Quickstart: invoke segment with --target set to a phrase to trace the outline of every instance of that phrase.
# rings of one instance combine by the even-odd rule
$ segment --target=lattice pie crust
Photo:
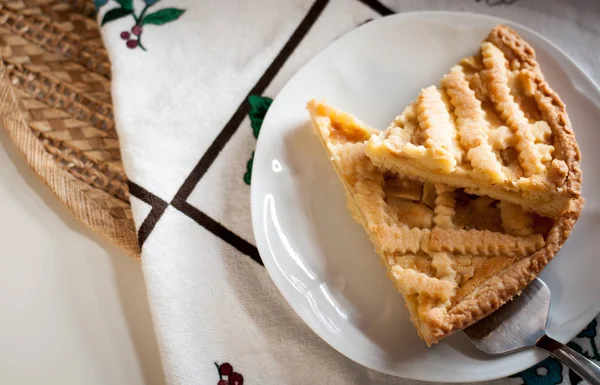
[[[429,345],[457,330],[464,328],[489,314],[522,290],[543,268],[564,243],[579,213],[569,212],[554,220],[527,211],[515,204],[483,196],[476,196],[447,185],[417,181],[377,168],[365,154],[365,141],[379,133],[348,114],[336,110],[324,103],[310,101],[308,106],[314,125],[347,192],[349,208],[354,219],[363,226],[387,270],[389,276],[405,299],[413,322],[422,338]]]
[[[499,25],[492,30],[476,55],[464,59],[444,76],[438,89],[434,86],[423,89],[419,95],[390,126],[387,130],[369,140],[366,152],[375,165],[397,171],[401,174],[418,178],[428,175],[428,179],[454,186],[466,188],[474,194],[485,195],[517,204],[552,217],[574,210],[581,191],[580,154],[564,104],[546,82],[538,64],[532,47],[507,26]]]
[[[565,242],[581,210],[579,151],[563,104],[543,79],[531,47],[506,26],[495,27],[481,47],[481,53],[463,60],[443,78],[440,89],[429,87],[382,133],[323,102],[309,101],[308,107],[313,123],[347,192],[348,206],[354,219],[363,226],[387,270],[389,276],[405,299],[413,322],[421,336],[428,345],[485,317],[521,291],[539,273]]]

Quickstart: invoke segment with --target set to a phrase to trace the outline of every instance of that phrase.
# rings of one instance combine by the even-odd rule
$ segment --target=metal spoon
[[[492,355],[502,355],[529,348],[538,348],[546,351],[563,363],[592,385],[600,385],[600,367],[572,349],[548,336],[545,331],[551,298],[550,291],[545,283],[539,279],[536,279],[525,288],[521,294],[495,312],[473,325],[464,330],[469,338],[479,350]]]

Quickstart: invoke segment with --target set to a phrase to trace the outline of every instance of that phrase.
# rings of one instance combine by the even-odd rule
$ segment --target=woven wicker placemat
[[[139,251],[135,228],[133,224],[126,177],[122,165],[117,134],[115,130],[110,92],[110,64],[98,31],[93,3],[85,0],[4,0],[0,6],[0,122],[35,171],[73,214],[89,227],[126,251],[129,255],[139,258]]]

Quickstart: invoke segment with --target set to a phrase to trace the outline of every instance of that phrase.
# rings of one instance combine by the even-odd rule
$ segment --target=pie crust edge
[[[550,98],[554,113],[553,118],[545,120],[550,125],[553,135],[559,136],[554,139],[554,146],[562,151],[562,160],[566,163],[569,170],[564,184],[568,193],[575,197],[580,197],[581,191],[582,175],[580,166],[581,154],[567,113],[565,104],[551,87],[545,79],[539,67],[533,47],[513,30],[505,25],[497,25],[489,34],[486,39],[500,49],[508,60],[516,59],[528,69],[535,73],[537,86],[546,97]]]
[[[567,211],[555,219],[555,223],[547,237],[545,246],[535,253],[516,262],[498,274],[488,279],[466,296],[448,312],[452,318],[451,324],[440,328],[440,333],[435,341],[426,341],[429,345],[457,330],[463,329],[489,315],[522,291],[541,271],[559,251],[572,231],[574,225],[581,213],[584,201],[580,196],[582,175],[580,166],[581,154],[564,103],[555,91],[550,88],[543,76],[536,60],[533,48],[513,30],[504,25],[499,25],[492,30],[486,39],[500,49],[509,60],[516,59],[536,74],[537,85],[551,101],[554,111],[553,118],[546,120],[552,129],[553,134],[557,136],[554,141],[556,147],[560,147],[563,152],[562,157],[569,169],[565,184],[567,192],[572,195]]]
[[[554,146],[561,151],[561,158],[568,167],[568,173],[562,186],[570,196],[566,210],[558,217],[545,240],[545,246],[538,251],[517,261],[505,269],[484,281],[449,310],[450,320],[438,325],[427,325],[430,335],[423,335],[421,329],[411,313],[411,319],[420,335],[428,345],[436,343],[441,339],[482,319],[496,310],[517,295],[536,277],[560,249],[570,234],[582,210],[584,200],[580,197],[582,176],[580,165],[581,155],[567,114],[565,105],[556,93],[549,86],[539,69],[533,48],[513,30],[506,26],[500,24],[492,30],[486,39],[500,49],[508,60],[517,60],[536,75],[535,80],[539,88],[550,101],[552,110],[547,121],[555,135]],[[405,300],[406,307],[411,305]]]
[[[556,92],[552,90],[543,75],[536,58],[534,49],[514,31],[505,25],[496,25],[483,41],[491,43],[504,54],[508,64],[527,71],[539,95],[538,106],[544,116],[544,121],[550,126],[553,135],[554,159],[559,161],[555,165],[553,161],[549,170],[549,177],[555,181],[557,190],[551,201],[534,203],[519,193],[512,192],[502,189],[497,190],[481,187],[467,179],[460,178],[450,174],[444,175],[431,174],[429,182],[436,182],[450,185],[457,188],[469,188],[479,195],[486,195],[502,200],[507,200],[550,217],[556,217],[562,213],[573,209],[568,206],[571,200],[580,198],[582,177],[580,168],[581,154],[566,109],[565,105]],[[381,144],[381,139],[376,137],[369,141],[367,148],[367,154],[377,166],[387,168],[392,167],[384,163],[385,158],[395,164],[393,169],[405,175],[425,181],[419,175],[432,172],[409,158],[405,158],[400,154],[388,153]],[[490,72],[491,78],[499,78],[495,73]],[[399,156],[402,160],[402,164],[398,163],[400,159],[393,160]]]
[[[578,198],[572,200],[569,211],[557,218],[546,239],[544,247],[538,251],[517,261],[495,275],[485,280],[450,309],[448,313],[449,317],[434,325],[430,323],[424,324],[421,319],[415,319],[414,311],[409,311],[411,320],[423,340],[429,346],[454,332],[465,328],[489,315],[522,291],[536,277],[560,249],[568,237],[582,209],[583,199]],[[323,127],[318,121],[314,120],[316,101],[312,101],[307,104],[313,119],[313,125],[322,144],[329,154],[329,150],[324,139],[329,135],[329,128]],[[350,115],[338,110],[337,112],[344,116],[350,124],[358,126],[370,136],[377,132]],[[348,194],[346,183],[332,158],[333,167]],[[368,226],[361,218],[357,218],[362,226],[370,237]],[[390,277],[390,271],[383,257],[379,255]],[[406,296],[404,301],[409,310],[412,304]],[[351,214],[355,217],[354,211],[355,207],[349,206]]]
[[[580,214],[583,204],[583,199],[575,199],[571,206],[572,210],[564,214],[557,219],[548,236],[544,247],[530,256],[523,258],[511,265],[498,274],[488,279],[465,297],[449,311],[452,321],[448,328],[440,328],[441,334],[437,336],[437,340],[448,335],[454,331],[463,329],[482,319],[496,310],[517,295],[533,280],[558,252],[568,237]]]

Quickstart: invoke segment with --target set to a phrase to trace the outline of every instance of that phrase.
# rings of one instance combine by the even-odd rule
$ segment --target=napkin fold
[[[362,367],[339,354],[313,333],[283,300],[262,266],[252,235],[249,198],[253,153],[264,115],[282,86],[305,62],[337,38],[364,23],[394,12],[440,9],[469,11],[507,18],[535,29],[561,47],[595,80],[600,81],[600,3],[595,1],[525,0],[402,0],[392,1],[360,0],[162,0],[96,0],[102,35],[112,63],[112,96],[123,161],[130,182],[131,204],[142,250],[142,262],[153,319],[168,382],[174,384],[261,384],[398,384],[414,382],[389,376]],[[500,383],[552,384],[578,382],[567,369],[550,359],[512,379],[497,380]],[[574,343],[594,358],[600,359],[596,345],[597,323],[592,323]]]

